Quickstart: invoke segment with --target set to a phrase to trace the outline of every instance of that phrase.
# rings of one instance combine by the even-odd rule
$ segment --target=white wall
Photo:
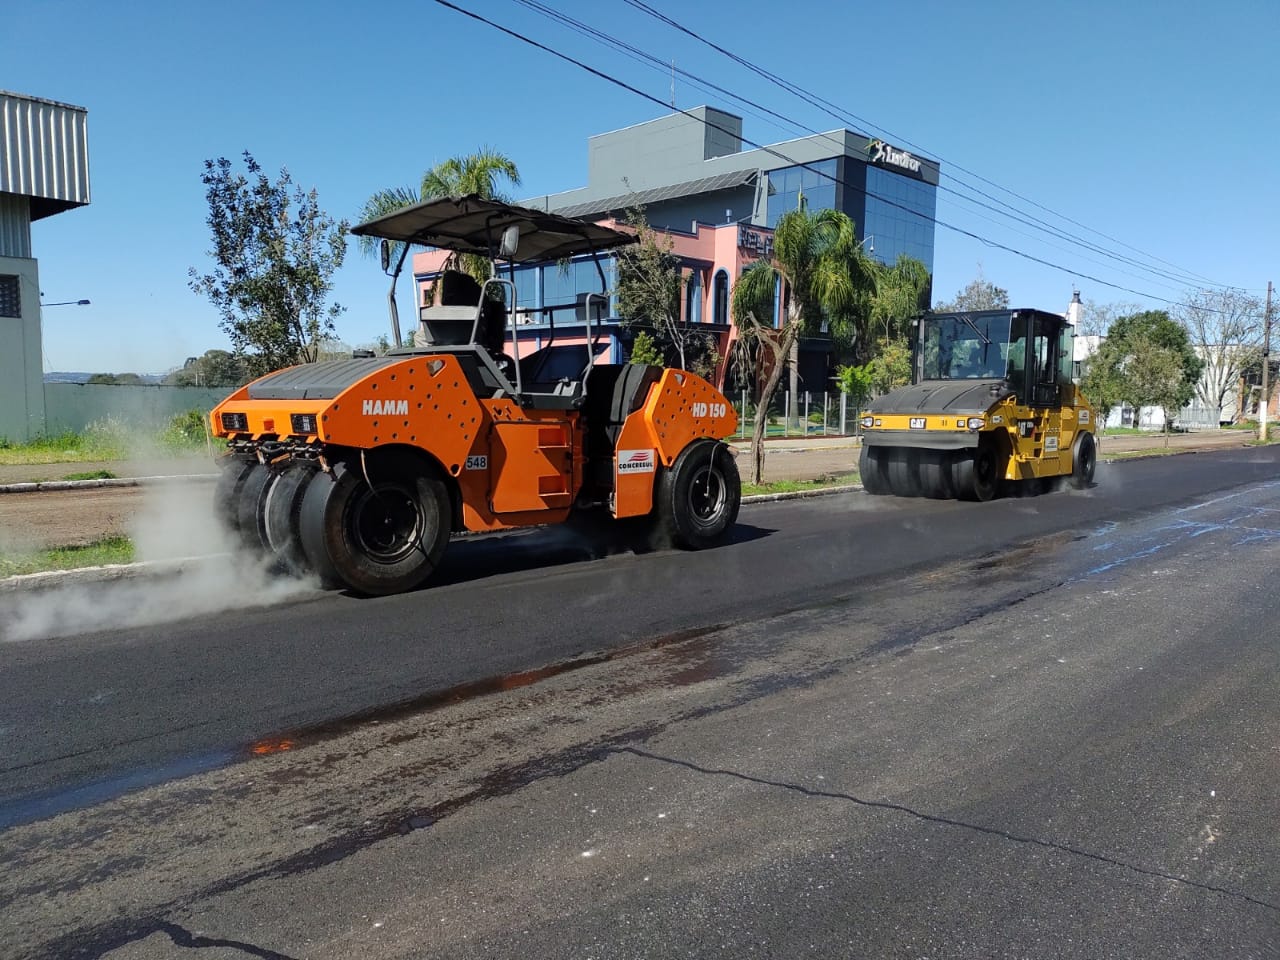
[[[19,276],[21,317],[0,317],[0,437],[13,441],[25,441],[44,433],[45,417],[38,272],[36,259],[0,257],[0,275]]]

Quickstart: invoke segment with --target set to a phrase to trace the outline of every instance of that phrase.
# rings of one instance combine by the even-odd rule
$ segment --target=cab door
[[[1043,476],[1061,473],[1064,456],[1069,466],[1073,425],[1064,419],[1062,411],[1063,387],[1061,376],[1063,365],[1061,355],[1063,343],[1062,331],[1066,321],[1061,318],[1046,314],[1035,314],[1031,324],[1031,340],[1029,352],[1028,400],[1035,422],[1035,444],[1031,455],[1040,460],[1042,469],[1038,473]]]

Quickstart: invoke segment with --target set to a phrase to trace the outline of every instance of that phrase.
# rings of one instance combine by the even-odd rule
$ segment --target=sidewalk
[[[856,471],[860,445],[858,437],[773,438],[766,441],[764,475],[766,481],[801,480],[816,479],[823,476],[838,476]],[[1255,436],[1252,432],[1241,430],[1207,430],[1181,434],[1169,434],[1168,450],[1184,452],[1241,446]],[[1099,457],[1103,460],[1119,455],[1130,455],[1146,453],[1159,454],[1164,451],[1166,438],[1163,434],[1154,433],[1149,435],[1127,435],[1105,436],[1099,439]],[[730,444],[738,451],[740,470],[749,461],[751,442],[734,439]]]
[[[104,471],[121,478],[186,476],[216,473],[217,467],[208,455],[159,458],[143,458],[121,461],[69,461],[39,464],[0,464],[0,485],[46,481],[59,481],[70,475],[94,473]]]

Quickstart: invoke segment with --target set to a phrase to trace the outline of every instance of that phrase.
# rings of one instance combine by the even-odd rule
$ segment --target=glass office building
[[[870,236],[876,259],[892,264],[900,254],[906,254],[923,262],[932,274],[934,257],[934,219],[936,211],[936,186],[873,166],[865,168],[866,184],[862,217],[846,208],[858,225],[860,234],[864,239]]]
[[[932,275],[934,255],[934,219],[936,212],[936,183],[925,178],[926,168],[914,157],[890,147],[878,151],[873,140],[865,158],[847,155],[768,171],[767,226],[773,228],[784,213],[798,208],[801,198],[810,211],[828,208],[844,211],[854,222],[858,237],[878,261],[893,264],[899,255],[906,254],[923,262]],[[874,159],[880,155],[895,157],[896,165]]]

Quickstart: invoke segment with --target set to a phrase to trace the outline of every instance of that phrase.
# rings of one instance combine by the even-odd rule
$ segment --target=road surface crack
[[[655,754],[632,746],[621,746],[614,751],[687,769],[705,775],[733,778],[758,785],[777,788],[797,793],[810,798],[836,800],[868,808],[903,813],[924,822],[963,829],[1017,843],[1035,846],[1124,869],[1146,876],[1217,894],[1280,913],[1280,905],[1241,892],[1175,875],[1055,841],[1017,834],[1002,829],[922,812],[905,805],[889,801],[871,800],[836,791],[821,790],[726,769],[705,767],[687,760]]]

